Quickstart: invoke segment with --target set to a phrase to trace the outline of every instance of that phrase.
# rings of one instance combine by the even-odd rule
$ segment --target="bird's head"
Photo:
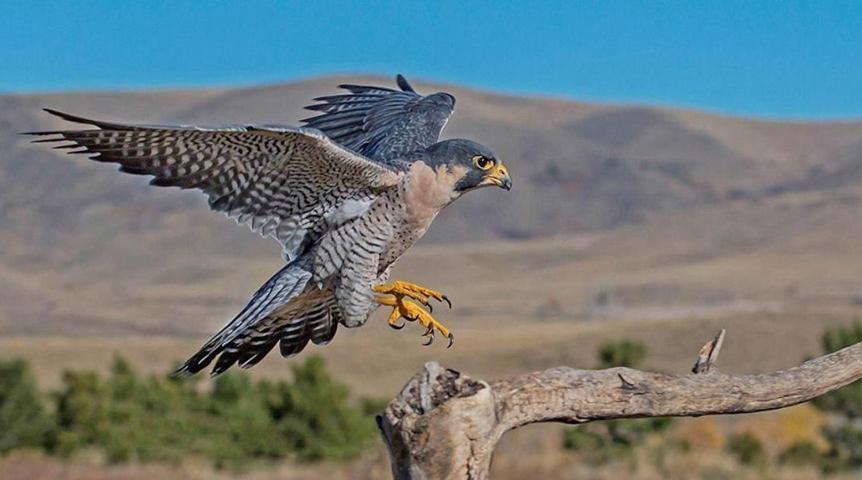
[[[488,186],[496,186],[510,191],[512,184],[512,180],[507,169],[490,149],[474,141],[463,139],[452,139],[443,141],[431,146],[428,150],[430,158],[428,163],[436,166],[445,165],[450,171],[459,172],[460,176],[455,183],[454,188],[459,194],[472,190]]]

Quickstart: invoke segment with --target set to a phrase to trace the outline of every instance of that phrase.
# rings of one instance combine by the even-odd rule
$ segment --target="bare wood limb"
[[[426,364],[424,370],[411,379],[377,420],[389,449],[394,479],[487,479],[494,446],[506,431],[531,423],[554,422],[576,424],[605,419],[671,416],[693,416],[747,413],[786,407],[810,400],[862,378],[862,343],[808,361],[797,367],[765,374],[729,375],[712,370],[724,338],[723,331],[702,349],[694,374],[672,375],[621,368],[587,370],[559,367],[487,383],[445,368],[434,362]]]

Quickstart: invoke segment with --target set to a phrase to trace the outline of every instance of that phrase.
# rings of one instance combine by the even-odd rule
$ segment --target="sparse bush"
[[[862,382],[857,381],[838,390],[823,396],[814,401],[815,405],[825,410],[839,413],[849,419],[854,419],[862,417]],[[832,353],[862,340],[862,321],[857,320],[847,327],[838,327],[827,330],[824,334],[821,341],[824,353]]]
[[[844,424],[838,426],[826,428],[824,434],[830,446],[829,450],[825,456],[824,469],[829,472],[857,468],[862,466],[862,429],[855,425]]]
[[[727,448],[728,452],[735,456],[740,463],[744,465],[760,467],[765,466],[767,459],[766,453],[761,442],[754,436],[749,433],[742,433],[729,437],[727,444]]]
[[[615,444],[608,435],[594,429],[590,429],[585,426],[566,429],[564,432],[563,445],[565,449],[576,451],[583,455],[585,460],[592,465],[602,465],[618,459],[627,458],[631,456],[631,449],[626,445]]]
[[[100,449],[110,462],[179,462],[188,457],[208,458],[218,467],[241,467],[252,461],[282,458],[291,455],[303,460],[346,459],[360,454],[370,443],[376,432],[369,410],[380,408],[381,403],[368,401],[358,405],[351,404],[348,390],[329,375],[321,359],[313,357],[294,368],[294,380],[290,382],[252,382],[246,373],[232,371],[217,377],[209,393],[196,387],[195,380],[153,376],[141,377],[124,359],[116,358],[109,374],[105,379],[93,372],[64,372],[62,388],[53,397],[56,404],[56,423],[44,409],[33,379],[23,362],[0,363],[0,453],[22,446],[41,447],[67,456],[83,449]]]
[[[838,415],[843,419],[838,423],[824,428],[824,434],[829,444],[829,450],[825,456],[823,466],[824,471],[835,471],[862,467],[862,427],[859,423],[862,416],[862,382],[858,381],[814,400],[814,404],[823,409]],[[822,345],[825,353],[831,353],[858,342],[862,340],[862,321],[857,320],[847,327],[838,327],[827,330],[822,337]]]
[[[802,441],[791,445],[779,455],[779,463],[797,466],[812,465],[820,465],[822,462],[822,454],[812,442]]]
[[[323,360],[318,357],[311,357],[302,364],[293,367],[294,380],[292,384],[277,384],[269,396],[269,409],[278,423],[279,430],[290,447],[303,460],[319,460],[324,458],[343,459],[353,458],[366,449],[376,436],[376,431],[371,417],[349,403],[347,388],[337,383],[325,370]]]
[[[0,362],[0,455],[16,448],[52,448],[56,437],[56,426],[53,420],[47,413],[37,390],[35,381],[27,363],[22,360],[14,360],[6,362]]]
[[[668,428],[673,421],[669,418],[650,418],[641,420],[610,420],[568,429],[564,432],[563,448],[581,452],[591,464],[603,464],[616,459],[623,459],[631,457],[634,447],[642,443],[649,435],[660,432]]]
[[[672,423],[671,418],[648,418],[646,419],[625,419],[602,421],[564,430],[563,444],[564,448],[580,452],[591,464],[602,464],[617,459],[630,459],[633,449],[644,441],[647,436],[666,430]],[[646,347],[641,343],[628,340],[606,342],[601,346],[598,353],[601,368],[607,368],[623,366],[630,367],[638,366],[646,356]]]
[[[623,367],[634,367],[642,363],[646,356],[647,351],[645,346],[641,343],[629,340],[605,342],[599,349],[600,368]]]
[[[68,371],[63,374],[63,388],[57,395],[57,419],[60,430],[58,437],[58,446],[61,453],[67,454],[82,447],[105,443],[109,420],[108,409],[110,395],[106,385],[94,372],[72,372]]]

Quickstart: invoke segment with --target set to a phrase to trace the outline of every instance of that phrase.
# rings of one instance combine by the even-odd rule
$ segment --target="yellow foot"
[[[374,286],[373,290],[378,293],[393,295],[397,298],[409,297],[425,305],[429,310],[433,312],[433,308],[428,299],[434,299],[440,302],[446,302],[451,309],[452,305],[448,297],[440,292],[423,287],[412,283],[400,281],[396,281],[385,284]]]
[[[376,292],[383,294],[376,298],[381,305],[394,307],[388,318],[388,323],[392,328],[401,329],[404,325],[397,322],[402,318],[411,321],[417,321],[426,328],[424,336],[429,338],[423,345],[431,345],[438,331],[449,340],[448,347],[451,347],[454,341],[454,336],[449,329],[432,317],[430,313],[422,308],[416,301],[431,307],[428,303],[429,298],[433,298],[439,301],[448,301],[445,295],[435,291],[404,282],[392,282],[394,283],[373,287]]]

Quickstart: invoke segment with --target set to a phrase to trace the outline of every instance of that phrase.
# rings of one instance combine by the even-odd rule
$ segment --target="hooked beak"
[[[490,171],[488,173],[482,181],[480,185],[494,185],[507,190],[511,190],[512,184],[512,180],[506,167],[501,162]]]

